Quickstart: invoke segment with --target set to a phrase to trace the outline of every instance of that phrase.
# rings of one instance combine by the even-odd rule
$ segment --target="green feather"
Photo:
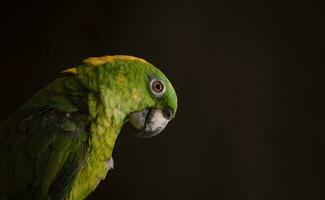
[[[168,107],[176,113],[177,107],[177,99],[175,91],[165,75],[151,64],[141,59],[130,56],[104,56],[106,57],[90,58],[85,60],[83,64],[71,70],[66,70],[67,74],[55,80],[37,93],[15,113],[0,124],[0,199],[14,199],[37,200],[49,199],[58,200],[81,200],[86,198],[106,175],[108,168],[107,161],[111,158],[115,142],[120,131],[129,114],[138,111],[148,108],[155,108],[160,109]],[[162,80],[166,86],[166,93],[158,98],[152,94],[148,84],[153,77]]]
[[[28,143],[28,148],[27,150],[30,156],[34,157],[38,156],[47,149],[54,139],[56,135],[54,134],[50,134],[46,132],[43,132],[43,130],[40,130],[40,131],[32,135]]]
[[[55,139],[51,145],[53,149],[53,150],[58,151],[66,151],[68,149],[71,144],[71,140],[67,134],[73,134],[71,133],[64,132],[62,133],[57,134]]]

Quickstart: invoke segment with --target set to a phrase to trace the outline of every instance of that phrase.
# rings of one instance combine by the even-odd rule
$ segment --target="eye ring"
[[[160,97],[164,94],[166,90],[166,86],[165,86],[164,82],[158,79],[152,79],[150,82],[150,89],[153,94],[158,97]]]

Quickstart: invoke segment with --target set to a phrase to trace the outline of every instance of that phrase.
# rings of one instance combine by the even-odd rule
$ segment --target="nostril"
[[[169,120],[171,120],[173,117],[173,111],[171,109],[167,108],[166,107],[163,111],[164,117]]]

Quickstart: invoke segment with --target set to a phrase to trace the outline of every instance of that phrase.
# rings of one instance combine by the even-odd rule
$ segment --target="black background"
[[[112,54],[129,54],[145,58],[161,69],[173,83],[179,98],[179,109],[176,118],[161,135],[145,141],[130,137],[136,131],[128,124],[122,131],[114,149],[115,168],[88,199],[158,199],[189,199],[252,200],[325,199],[324,116],[322,107],[324,90],[321,84],[324,75],[317,70],[321,67],[324,31],[321,6],[310,1],[269,3],[243,1],[239,2],[229,1],[102,1],[32,2],[13,2],[1,5],[1,71],[0,78],[1,100],[1,118],[7,116],[34,94],[38,90],[57,77],[61,70],[76,65],[85,57]]]

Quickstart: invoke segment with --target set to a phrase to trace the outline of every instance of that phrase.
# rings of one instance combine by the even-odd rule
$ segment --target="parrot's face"
[[[139,108],[128,114],[128,121],[137,129],[142,131],[135,136],[145,138],[152,137],[158,134],[167,126],[168,122],[174,118],[177,108],[177,97],[174,89],[169,81],[163,74],[163,73],[151,65],[141,66],[143,67],[140,74],[135,76],[139,76],[140,80],[137,77],[137,83],[139,84],[134,84],[137,91],[141,91],[139,99],[141,99],[140,106]],[[131,81],[135,79],[130,78]]]
[[[160,133],[166,126],[171,119],[175,116],[176,108],[176,95],[174,90],[169,81],[164,77],[159,77],[158,74],[152,74],[145,78],[146,90],[144,94],[147,98],[151,98],[155,105],[146,105],[142,110],[130,113],[128,116],[130,123],[136,128],[141,131],[137,136],[146,138],[154,136]]]

